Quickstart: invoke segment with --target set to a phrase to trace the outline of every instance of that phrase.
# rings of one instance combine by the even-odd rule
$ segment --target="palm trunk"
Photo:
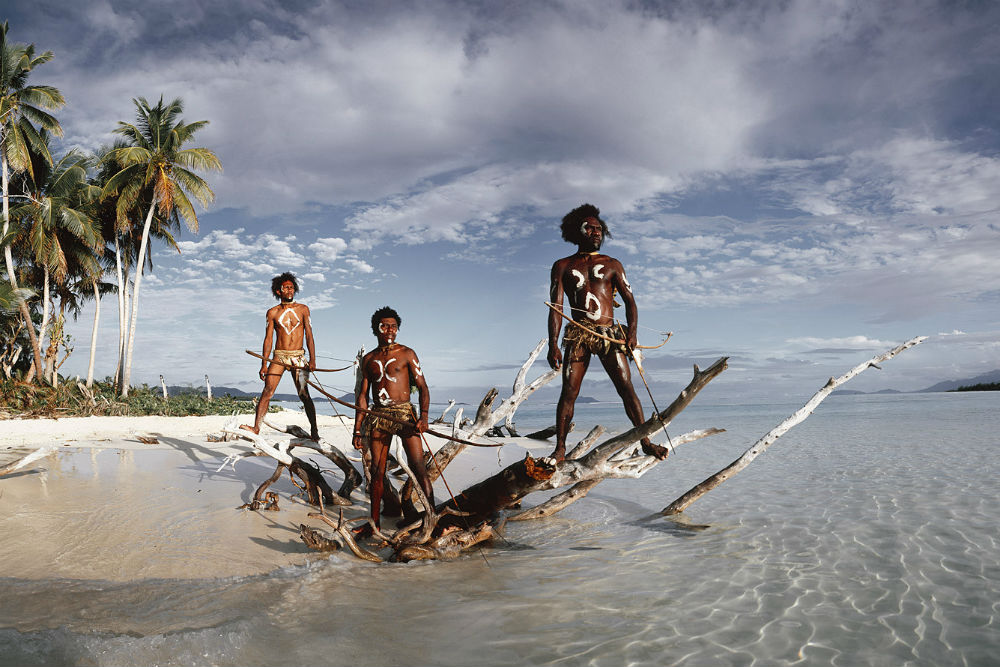
[[[37,374],[41,376],[42,361],[39,342],[36,337],[27,304],[23,300],[19,300],[19,310],[24,321],[34,357],[34,366]],[[3,220],[2,235],[6,235],[9,227],[8,163],[6,153],[0,150],[0,179],[2,179],[2,198]],[[10,243],[4,245],[4,254],[8,279],[13,289],[17,289],[18,287],[14,269]],[[26,382],[33,382],[34,374],[29,371]]]
[[[116,231],[115,242],[115,252],[118,289],[118,308],[119,330],[117,362],[114,377],[115,389],[120,393],[122,386],[122,375],[124,367],[127,296],[127,278],[123,270],[120,246],[120,238]]]
[[[90,350],[90,354],[86,384],[87,388],[92,388],[96,353],[96,348],[98,337],[98,328],[100,316],[100,293],[98,279],[93,279],[93,285],[95,300],[95,311]]]
[[[46,371],[41,375],[51,383],[51,379],[50,375],[47,371],[48,363],[47,361],[48,353],[46,349],[46,334],[51,314],[50,307],[50,274],[47,266],[43,266],[43,276],[42,319],[38,331],[38,342],[40,350],[46,350]]]
[[[122,397],[126,398],[128,394],[134,348],[139,302],[139,293],[143,267],[152,220],[157,203],[155,195],[146,217],[141,238],[137,266],[133,281],[132,300],[132,307],[127,346],[127,353],[123,375]]]

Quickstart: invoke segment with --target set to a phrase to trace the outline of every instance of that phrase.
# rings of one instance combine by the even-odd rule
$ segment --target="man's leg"
[[[389,446],[392,435],[378,430],[372,432],[371,439],[370,498],[371,514],[372,520],[376,528],[380,528],[380,520],[381,506],[385,475],[386,463]]]
[[[590,358],[590,353],[578,345],[567,351],[563,361],[562,374],[562,388],[557,408],[556,425],[556,447],[552,455],[558,462],[565,459],[566,439],[575,411],[575,402],[578,396],[584,376],[589,366]]]
[[[264,386],[257,405],[254,426],[247,429],[259,434],[261,425],[268,410],[270,402],[275,393],[281,377],[284,371],[284,367],[280,365],[272,363],[269,366],[265,375]]]
[[[432,511],[435,505],[432,485],[425,465],[421,438],[416,435],[412,435],[403,437],[402,441],[406,454],[409,465],[428,500]]]
[[[642,406],[632,383],[629,362],[624,352],[620,351],[614,351],[600,357],[601,362],[612,381],[618,394],[622,399],[626,413],[633,426],[637,426],[645,422]],[[653,455],[660,459],[665,459],[670,451],[663,447],[652,443],[648,437],[641,440],[643,452],[649,455]]]
[[[298,396],[302,402],[303,406],[311,427],[311,438],[315,441],[319,442],[319,434],[315,407],[308,390],[309,370],[293,370],[292,375],[297,391]]]

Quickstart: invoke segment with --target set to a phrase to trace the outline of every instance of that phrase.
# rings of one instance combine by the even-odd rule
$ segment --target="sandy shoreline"
[[[299,541],[299,523],[322,529],[322,523],[306,516],[313,509],[294,496],[297,490],[285,476],[270,488],[279,493],[280,512],[254,512],[236,509],[251,499],[254,489],[274,471],[273,460],[256,456],[219,469],[229,454],[253,449],[248,441],[208,442],[207,435],[220,433],[230,416],[190,417],[96,417],[0,421],[0,466],[43,445],[57,445],[56,452],[0,479],[0,555],[5,577],[31,579],[54,578],[124,581],[154,578],[193,578],[255,575],[329,556],[310,551]],[[516,438],[499,450],[469,448],[445,471],[449,484],[455,492],[524,456],[526,448],[540,454],[551,445]],[[319,415],[320,437],[354,457],[349,440],[350,428],[337,417]],[[355,490],[344,516],[360,516],[369,512],[364,490]],[[277,425],[292,423],[308,426],[303,413],[286,411],[269,415],[268,421]],[[342,476],[326,458],[313,458],[325,469],[333,469],[333,486],[338,486]],[[264,433],[270,442],[290,437],[270,430]],[[160,443],[151,445],[140,442],[136,436],[155,436]],[[434,486],[441,499],[448,493],[440,483]],[[443,441],[431,437],[430,445],[436,449]]]

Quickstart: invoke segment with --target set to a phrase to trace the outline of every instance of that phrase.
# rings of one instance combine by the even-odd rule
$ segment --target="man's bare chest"
[[[291,336],[302,331],[304,326],[304,314],[300,308],[294,307],[279,307],[279,309],[275,314],[275,324],[279,332],[287,336]]]
[[[370,358],[365,370],[366,375],[370,382],[378,386],[384,386],[402,381],[408,383],[409,377],[408,366],[402,354],[389,353]]]
[[[613,268],[608,261],[597,260],[573,263],[567,266],[562,278],[564,291],[573,296],[589,293],[598,294],[605,292],[610,292],[613,286]]]

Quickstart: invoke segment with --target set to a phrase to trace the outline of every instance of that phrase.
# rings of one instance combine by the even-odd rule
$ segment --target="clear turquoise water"
[[[1000,663],[1000,541],[997,530],[1000,393],[832,397],[740,474],[670,521],[657,513],[676,496],[732,460],[800,405],[691,406],[670,433],[711,426],[727,428],[727,433],[685,446],[641,480],[604,482],[585,499],[545,522],[510,525],[505,542],[453,562],[371,565],[342,554],[258,577],[133,582],[0,580],[0,664],[163,665],[391,664],[720,665],[995,665]],[[620,428],[624,419],[619,405],[581,405],[576,418],[581,436],[594,421]],[[522,432],[552,423],[554,406],[525,407],[516,422]]]

